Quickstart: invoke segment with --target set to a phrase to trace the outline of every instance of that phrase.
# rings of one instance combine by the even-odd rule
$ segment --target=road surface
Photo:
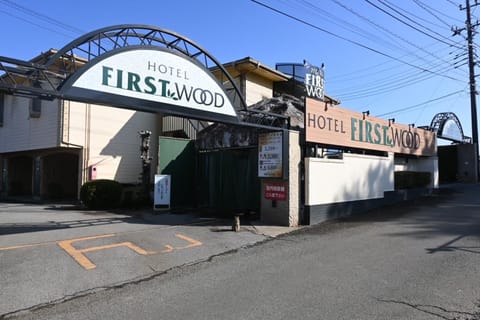
[[[247,246],[203,261],[173,269],[140,281],[104,289],[38,309],[15,315],[16,319],[282,319],[480,319],[480,186],[470,185],[453,192],[445,193],[404,205],[379,209],[354,219],[347,219],[300,230],[253,246]]]

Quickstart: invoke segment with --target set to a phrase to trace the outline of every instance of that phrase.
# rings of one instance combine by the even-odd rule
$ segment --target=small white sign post
[[[154,189],[154,210],[165,208],[170,208],[171,183],[171,175],[155,175],[155,181],[154,179],[155,184]]]

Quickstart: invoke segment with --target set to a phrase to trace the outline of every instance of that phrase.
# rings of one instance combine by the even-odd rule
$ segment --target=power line
[[[327,20],[343,29],[347,30],[373,42],[380,43],[386,46],[396,49],[405,50],[405,48],[401,47],[397,43],[386,40],[379,37],[378,34],[374,34],[364,29],[362,29],[358,26],[353,24],[346,20],[333,15],[329,12],[310,2],[306,0],[296,0],[306,6],[308,11],[314,11],[320,13],[325,20]]]
[[[409,78],[400,79],[396,81],[390,83],[386,83],[376,87],[366,88],[368,89],[362,89],[355,91],[352,90],[344,95],[340,94],[332,94],[337,97],[342,101],[351,100],[357,100],[363,98],[374,96],[384,93],[395,91],[403,88],[418,84],[419,83],[430,79],[434,76],[423,74],[425,75],[420,75],[414,78]]]
[[[429,100],[412,106],[406,107],[392,111],[387,113],[376,115],[376,117],[382,117],[400,113],[409,110],[419,107],[432,102],[444,99],[459,93],[464,92],[464,90],[457,90],[457,91],[432,99]]]
[[[406,42],[412,46],[423,51],[436,58],[442,59],[427,51],[422,47],[417,46],[407,40],[385,28],[379,25],[345,5],[337,0],[330,0],[347,11],[359,18],[367,22],[372,25],[377,29],[380,29],[392,42],[387,41],[389,40],[384,40],[380,37],[378,31],[372,36],[374,37],[373,41],[378,42],[382,39],[382,43],[386,43],[391,47],[399,49],[406,52],[410,55],[414,55],[420,58],[426,62],[430,62],[426,58],[422,58],[415,53],[402,46],[399,45],[399,41],[396,41],[400,38],[403,42]],[[311,10],[317,11],[323,14],[326,19],[333,17],[333,23],[337,20],[341,21],[350,26],[353,26],[354,30],[347,28],[354,33],[359,34],[363,37],[372,40],[370,37],[366,37],[357,30],[361,31],[369,36],[371,35],[371,33],[359,28],[359,27],[337,17],[306,0],[297,0],[308,5],[308,9]],[[343,27],[342,25],[339,26]]]
[[[454,2],[455,1],[449,0],[445,0],[448,2],[458,8],[459,6],[459,4]]]
[[[352,80],[360,78],[364,78],[375,75],[381,73],[386,73],[395,69],[403,67],[400,63],[392,66],[391,65],[395,61],[389,60],[382,63],[369,66],[356,70],[350,71],[347,73],[334,76],[328,78],[329,83],[334,82],[343,82]],[[456,51],[460,51],[462,49],[455,49],[447,54],[452,55],[456,53]],[[427,46],[429,47],[439,43],[429,44]],[[453,57],[455,61],[458,57]],[[417,60],[419,60],[415,58],[412,62]],[[368,71],[367,74],[363,72]],[[463,73],[467,71],[463,71]]]
[[[72,37],[66,34],[67,33],[60,32],[56,30],[50,28],[36,23],[27,19],[21,17],[10,12],[5,11],[0,9],[0,12],[6,14],[4,15],[10,16],[14,18],[30,24],[48,31],[59,34],[68,38]]]
[[[375,22],[368,18],[363,15],[360,14],[354,10],[348,7],[339,1],[337,0],[330,0],[339,6],[353,14],[359,18],[365,21],[386,33],[393,35],[395,38],[399,39],[413,47],[420,50],[437,59],[447,63],[450,64],[450,62],[446,61],[434,54],[428,51],[423,47],[416,44],[384,27]],[[415,53],[409,52],[407,53],[414,55],[418,57]],[[427,60],[423,58],[420,58],[423,60],[427,62]]]
[[[421,70],[423,74],[419,74],[415,76],[411,74],[400,79],[395,82],[393,81],[387,82],[378,86],[367,89],[357,90],[357,92],[350,92],[351,95],[345,95],[349,98],[356,98],[377,95],[384,92],[388,92],[408,86],[431,78],[435,75],[439,75],[441,73],[436,70],[441,70],[442,76],[451,79],[462,82],[464,81],[445,75],[444,73],[455,68],[452,67],[448,70],[438,68],[442,66],[439,64],[432,68],[428,69],[413,64],[402,59],[397,58],[361,43],[336,34],[326,29],[297,17],[256,0],[251,0],[251,1],[276,13],[287,17],[296,21],[340,39],[361,47],[363,48],[394,60]],[[440,100],[461,92],[463,91],[460,90],[425,102],[390,112],[392,113],[396,113],[409,110],[414,108],[419,107],[431,102]],[[446,42],[438,41],[444,43]]]
[[[443,38],[447,39],[447,38],[428,28],[421,26],[424,28],[434,33],[435,34],[440,35],[441,38],[432,35],[422,30],[403,20],[392,14],[386,10],[373,3],[369,0],[365,0],[366,2],[391,17],[398,21],[423,34],[429,37],[448,45],[453,46],[458,46],[454,43],[445,41]],[[399,12],[384,2],[380,0],[381,3],[394,11],[398,13],[402,16],[418,25],[421,25],[416,22],[410,18]]]
[[[350,43],[363,48],[396,61],[400,62],[411,67],[430,73],[453,80],[458,81],[463,81],[438,72],[433,72],[430,70],[410,63],[368,46],[358,42],[336,34],[332,32],[311,23],[287,13],[275,8],[268,5],[257,0],[249,0],[276,13],[284,16],[318,30],[328,34],[334,37]]]
[[[80,29],[62,22],[46,15],[38,12],[16,3],[10,0],[0,0],[5,5],[22,13],[38,19],[49,24],[60,28],[66,31],[76,34],[81,34],[86,33]],[[17,17],[16,18],[45,29],[51,31],[65,35],[59,32],[39,25],[33,22]]]
[[[432,11],[434,11],[447,17],[453,20],[460,21],[460,20],[454,18],[446,15],[432,7],[426,4],[419,0],[413,0],[415,4],[416,4],[421,8],[441,22],[445,25],[450,28],[451,26],[451,24],[450,24],[441,18],[435,13]]]
[[[403,12],[407,15],[407,14],[419,20],[427,23],[438,28],[444,28],[444,26],[442,26],[424,18],[413,13],[401,7],[390,2],[391,1],[384,1],[390,5],[390,6],[394,7],[399,10]],[[421,6],[422,5],[418,4],[416,0],[412,0],[419,6]],[[448,24],[446,24],[447,28],[450,29],[450,25]],[[446,23],[442,20],[439,21],[444,24]],[[421,9],[423,9],[429,13],[432,14],[424,8]],[[416,23],[415,21],[412,22]]]
[[[348,101],[362,99],[368,97],[374,96],[385,93],[390,92],[396,91],[407,87],[415,85],[424,81],[430,80],[434,76],[429,74],[421,74],[414,77],[410,75],[403,78],[394,79],[393,81],[383,83],[377,86],[366,87],[360,83],[361,89],[336,89],[341,92],[346,92],[345,94],[337,93],[330,91],[332,95],[337,97],[343,101]]]
[[[405,72],[398,72],[398,76],[391,76],[388,72],[395,68],[403,67],[399,65],[391,67],[386,65],[386,62],[384,68],[378,69],[373,72],[368,73],[368,79],[371,78],[378,74],[385,75],[383,78],[375,78],[370,82],[373,82],[375,87],[383,86],[383,83],[393,83],[414,77],[427,75],[431,77],[435,76],[429,73],[420,72],[413,70]],[[341,77],[334,77],[335,80],[329,80],[329,83],[334,83],[338,82],[344,84],[353,80],[358,79],[362,79],[361,84],[362,88],[369,85],[364,81],[367,77],[365,74],[358,75],[357,72],[352,72],[350,75]],[[445,73],[456,70],[459,66],[453,65],[446,69],[443,67],[443,63],[437,62],[436,64],[431,66],[431,70],[437,72],[443,72]],[[458,61],[455,63],[463,63],[463,61]],[[351,89],[346,89],[344,90],[348,91]],[[370,67],[371,69],[376,67]]]

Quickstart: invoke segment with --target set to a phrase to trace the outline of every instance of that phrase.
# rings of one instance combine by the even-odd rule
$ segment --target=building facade
[[[0,79],[0,148],[0,197],[7,198],[59,200],[78,199],[81,185],[89,180],[111,179],[130,186],[138,185],[145,170],[141,155],[145,150],[139,133],[150,132],[149,155],[142,154],[151,161],[150,182],[155,174],[174,174],[171,181],[182,181],[172,188],[173,196],[191,191],[187,199],[177,198],[179,204],[214,206],[227,215],[258,211],[262,220],[268,223],[291,226],[314,223],[401,200],[403,196],[395,186],[396,173],[403,171],[428,173],[429,179],[423,187],[429,190],[438,186],[438,165],[435,134],[427,130],[405,126],[341,108],[339,102],[324,94],[323,68],[292,63],[292,74],[286,74],[248,57],[222,65],[195,44],[164,30],[142,26],[122,26],[105,28],[85,35],[59,51],[52,50],[28,62],[9,59],[18,68],[2,67],[14,73],[0,75]],[[72,52],[86,45],[99,47],[86,57],[80,59]],[[134,34],[131,46],[126,39]],[[192,140],[198,143],[191,153]],[[281,70],[288,70],[287,64],[281,64]],[[99,44],[97,39],[105,40],[106,44]]]
[[[198,132],[214,123],[159,113],[151,113],[97,104],[55,99],[50,101],[12,95],[2,94],[0,97],[2,122],[0,126],[0,193],[2,197],[18,197],[40,199],[77,199],[81,185],[87,181],[97,179],[112,179],[126,185],[134,185],[139,183],[142,170],[142,162],[140,158],[140,131],[151,131],[150,146],[153,166],[151,171],[152,177],[158,170],[158,160],[159,136],[164,136],[189,139],[195,139]],[[247,101],[254,103],[266,98],[272,98],[273,82],[286,81],[288,77],[277,71],[263,65],[251,58],[245,58],[224,66],[233,74],[235,81],[242,89]],[[52,55],[57,51],[49,51],[43,55]]]
[[[125,184],[138,184],[142,169],[140,157],[140,131],[147,130],[152,132],[151,148],[157,149],[161,115],[113,107],[63,100],[41,101],[40,106],[35,113],[31,112],[34,99],[2,94],[3,102],[3,123],[0,129],[1,188],[0,193],[3,197],[31,197],[37,199],[77,199],[81,185],[88,180],[99,179],[113,179]],[[157,160],[153,152],[153,163]]]

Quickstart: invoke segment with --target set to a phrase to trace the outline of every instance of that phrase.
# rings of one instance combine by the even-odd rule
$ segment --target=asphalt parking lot
[[[260,242],[276,234],[291,231],[291,228],[243,225],[240,232],[231,232],[231,221],[188,213],[178,214],[160,213],[149,210],[144,212],[128,213],[84,210],[68,205],[44,205],[9,203],[0,203],[0,312],[0,316],[85,294],[96,290],[100,290],[150,278],[176,267],[203,261],[213,256]]]

